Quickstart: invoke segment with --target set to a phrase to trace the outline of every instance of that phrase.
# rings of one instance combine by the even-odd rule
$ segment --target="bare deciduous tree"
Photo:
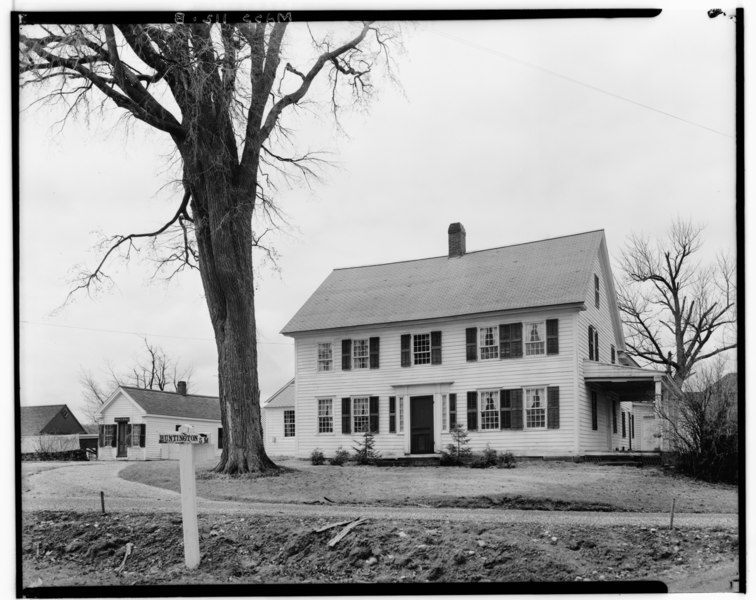
[[[697,253],[701,248],[702,228],[679,220],[671,226],[666,240],[656,243],[633,235],[620,258],[621,276],[618,288],[619,306],[626,330],[626,342],[629,353],[645,362],[666,367],[680,386],[693,374],[695,366],[703,361],[736,347],[734,329],[736,321],[735,310],[735,290],[733,266],[727,258],[721,256],[716,265],[704,265],[699,262]]]
[[[49,98],[68,101],[72,110],[85,109],[90,99],[102,105],[111,102],[137,120],[171,137],[181,163],[183,191],[172,219],[148,232],[114,236],[97,267],[83,274],[78,288],[88,290],[105,280],[104,266],[113,253],[131,251],[139,241],[171,234],[170,252],[163,265],[173,273],[186,267],[199,269],[216,341],[224,446],[218,472],[241,473],[276,468],[264,451],[260,417],[252,249],[262,237],[253,231],[252,219],[262,214],[274,220],[279,211],[270,194],[270,169],[291,169],[305,176],[310,172],[313,154],[292,155],[291,132],[281,121],[306,99],[320,73],[327,73],[330,85],[329,102],[334,113],[343,102],[344,91],[357,101],[367,98],[373,89],[371,74],[378,62],[389,66],[389,48],[397,39],[387,26],[376,27],[372,22],[344,25],[338,32],[320,35],[308,24],[289,25],[285,18],[280,22],[220,24],[200,23],[92,25],[22,25],[19,57],[22,85],[39,84]],[[306,52],[289,37],[289,29],[301,35],[309,48]]]

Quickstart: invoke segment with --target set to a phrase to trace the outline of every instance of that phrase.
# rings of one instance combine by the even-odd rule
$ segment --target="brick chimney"
[[[466,234],[464,226],[460,223],[451,223],[448,230],[449,258],[463,256],[466,252]]]
[[[185,381],[181,381],[177,382],[177,392],[181,395],[186,396],[187,392],[187,385]]]

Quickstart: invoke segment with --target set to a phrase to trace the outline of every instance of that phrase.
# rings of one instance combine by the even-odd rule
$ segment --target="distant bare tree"
[[[100,407],[118,386],[123,385],[151,389],[174,391],[179,381],[190,383],[193,370],[192,366],[180,367],[178,360],[170,357],[166,353],[160,346],[154,345],[144,339],[144,356],[136,360],[134,364],[118,373],[110,364],[107,368],[108,374],[105,378],[98,379],[90,370],[82,369],[79,378],[85,403],[83,411],[91,422],[95,422],[95,416]]]
[[[633,235],[620,257],[621,276],[618,287],[619,305],[626,331],[627,346],[629,353],[645,362],[666,367],[679,386],[693,374],[695,365],[736,347],[734,329],[736,324],[735,287],[734,269],[730,260],[723,256],[719,258],[716,265],[704,265],[699,262],[697,253],[702,247],[702,227],[697,227],[688,222],[677,220],[672,225],[665,240],[654,242]]]

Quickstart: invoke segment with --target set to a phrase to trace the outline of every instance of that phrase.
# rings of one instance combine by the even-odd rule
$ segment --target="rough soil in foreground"
[[[366,521],[352,530],[332,550],[327,544],[344,526],[317,533],[313,530],[333,522],[321,518],[293,519],[270,517],[260,520],[238,517],[200,516],[201,565],[195,572],[184,569],[181,516],[177,515],[114,514],[41,512],[23,514],[23,586],[136,585],[296,583],[547,581],[599,581],[648,580],[684,582],[705,570],[724,566],[729,574],[738,552],[738,534],[724,529],[686,529],[672,531],[642,527],[544,527],[530,524],[494,525],[445,522]],[[124,562],[127,543],[133,544],[133,551]]]

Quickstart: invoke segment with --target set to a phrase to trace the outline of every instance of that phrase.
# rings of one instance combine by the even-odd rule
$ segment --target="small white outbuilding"
[[[263,407],[264,417],[264,440],[266,452],[270,456],[294,456],[297,450],[295,402],[295,380],[293,378],[267,400]]]

